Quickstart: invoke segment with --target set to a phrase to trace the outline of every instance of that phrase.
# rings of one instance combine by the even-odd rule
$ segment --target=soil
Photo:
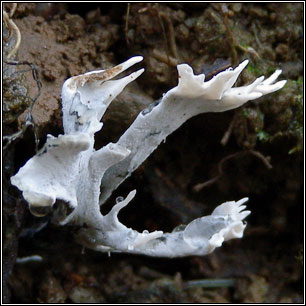
[[[303,303],[303,225],[304,221],[303,204],[304,187],[303,176],[303,3],[190,3],[93,3],[89,4],[75,3],[18,3],[16,10],[11,2],[3,6],[20,31],[21,43],[17,52],[9,59],[5,58],[16,43],[16,32],[4,23],[3,134],[7,136],[3,156],[3,303],[254,303]],[[145,67],[145,73],[125,90],[112,104],[103,119],[103,131],[95,136],[97,147],[116,141],[142,109],[159,98],[177,83],[176,64],[188,63],[196,73],[205,73],[208,80],[215,74],[248,58],[250,62],[238,81],[238,85],[250,82],[260,75],[268,76],[278,67],[284,71],[280,78],[288,80],[286,86],[280,91],[249,103],[238,109],[224,113],[200,115],[190,120],[169,137],[132,176],[115,193],[108,203],[110,208],[116,197],[136,188],[138,192],[134,202],[121,213],[120,219],[126,225],[140,231],[161,229],[169,232],[177,225],[210,213],[216,206],[225,201],[249,197],[248,207],[252,212],[243,239],[229,241],[209,256],[173,259],[153,258],[123,254],[105,254],[86,249],[76,243],[73,236],[75,230],[72,226],[56,227],[49,222],[50,217],[38,218],[31,215],[20,192],[10,184],[9,179],[44,143],[47,134],[58,135],[63,133],[60,99],[61,87],[66,78],[95,69],[112,67],[135,55],[144,55],[144,61],[139,66]],[[210,184],[202,184],[214,178]]]

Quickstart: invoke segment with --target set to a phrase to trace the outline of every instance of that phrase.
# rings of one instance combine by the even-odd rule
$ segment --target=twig
[[[259,39],[257,34],[257,30],[256,21],[252,24],[252,31],[254,34],[255,40],[259,48],[263,47],[262,46],[262,45]]]
[[[248,151],[243,151],[234,153],[227,156],[221,160],[218,164],[218,175],[213,178],[202,183],[197,184],[191,189],[195,192],[199,192],[204,188],[214,183],[221,178],[224,173],[223,170],[223,166],[226,161],[235,157],[240,156],[247,154],[251,154],[260,159],[268,169],[269,169],[273,168],[269,161],[270,158],[265,156],[261,153],[257,151],[251,150],[246,150]]]
[[[130,7],[130,3],[128,3],[127,6],[126,16],[125,25],[125,39],[128,46],[129,44],[128,31],[129,25],[129,21]]]
[[[258,151],[250,150],[249,153],[257,157],[262,160],[262,161],[268,169],[272,169],[273,168],[271,164],[270,163],[270,157],[265,157],[263,154]]]
[[[165,54],[157,50],[153,50],[153,54],[155,58],[171,66],[175,66],[177,65],[179,61],[179,57],[176,44],[175,37],[174,28],[170,17],[164,12],[159,10],[158,6],[158,2],[151,7],[150,5],[151,9],[155,10],[156,14],[157,14],[159,23],[161,28],[163,37],[165,42]],[[167,37],[165,28],[162,18],[166,21],[169,34],[168,33],[169,39]],[[137,13],[143,13],[148,11],[149,9],[150,8],[146,7],[137,11],[139,12]]]
[[[16,259],[16,263],[19,264],[23,264],[35,262],[42,262],[44,258],[39,255],[30,255],[32,256],[18,257]]]
[[[227,4],[220,4],[221,11],[223,15],[223,19],[227,34],[227,37],[229,41],[233,57],[233,61],[235,65],[238,64],[238,57],[237,52],[235,48],[236,43],[232,34],[230,28],[228,17],[228,9],[226,5]]]
[[[240,49],[242,51],[246,53],[250,53],[252,55],[256,58],[260,58],[260,57],[256,50],[253,48],[249,46],[247,47],[243,47],[242,45],[238,44],[235,46]]]
[[[233,287],[235,284],[235,280],[233,279],[202,279],[200,280],[196,280],[188,281],[183,284],[183,288],[185,289],[190,288],[220,288],[220,287],[224,288],[229,287]]]
[[[6,25],[10,32],[12,28],[15,32],[16,36],[16,41],[15,45],[12,50],[11,50],[7,56],[7,59],[9,59],[16,53],[19,48],[21,41],[21,34],[19,29],[17,26],[5,11],[3,11],[3,19]]]
[[[20,130],[15,133],[8,136],[3,136],[3,141],[5,141],[7,142],[3,147],[4,150],[6,150],[10,144],[23,135],[29,126],[33,126],[33,125],[30,121],[26,120],[24,124],[22,125],[21,130]]]
[[[235,113],[231,121],[227,130],[224,134],[220,142],[224,147],[226,145],[228,141],[230,136],[231,136],[232,131],[237,118],[237,113],[235,110]]]
[[[226,4],[222,3],[224,4],[220,4],[220,10],[223,16],[223,21],[226,29],[227,35],[230,45],[233,57],[233,61],[235,65],[236,64],[238,63],[238,57],[236,49],[237,48],[246,53],[250,53],[252,55],[256,58],[260,58],[259,54],[258,54],[254,48],[250,47],[243,47],[236,39],[232,34],[230,27],[228,16],[229,11]]]
[[[200,183],[196,185],[193,187],[193,191],[198,192],[203,189],[203,188],[212,184],[216,182],[223,174],[223,164],[228,160],[239,155],[245,152],[238,152],[227,156],[221,160],[218,164],[218,175],[211,179],[202,183]]]
[[[159,22],[162,29],[162,32],[166,47],[166,54],[168,59],[168,63],[170,62],[169,58],[170,56],[169,47],[167,38],[165,28],[161,18],[159,10],[154,6],[154,7],[156,10]]]
[[[154,57],[160,61],[165,63],[171,66],[176,67],[178,64],[179,63],[177,59],[170,56],[164,52],[156,49],[155,50],[154,48],[152,53]]]
[[[163,19],[167,22],[168,26],[169,34],[169,38],[170,48],[173,56],[177,59],[179,59],[179,55],[178,55],[176,43],[175,39],[175,35],[173,25],[171,20],[167,14],[163,12],[158,12],[159,16],[163,17]]]
[[[9,17],[12,18],[16,10],[17,6],[18,3],[12,3],[12,6],[9,13]]]

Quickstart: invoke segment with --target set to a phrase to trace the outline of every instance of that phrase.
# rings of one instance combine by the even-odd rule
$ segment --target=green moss
[[[249,113],[247,108],[243,108],[245,109],[242,109],[242,115],[246,118],[248,118]]]
[[[296,82],[298,85],[299,86],[301,86],[302,87],[304,83],[303,78],[303,76],[300,76]]]
[[[254,63],[250,62],[247,67],[247,70],[251,73],[255,75],[259,75],[263,73],[262,72]]]
[[[25,82],[24,78],[21,74],[16,77],[9,78],[5,78],[3,82],[3,124],[10,124],[17,120],[18,116],[25,111],[25,109],[29,106],[32,101],[27,95],[27,89],[25,86]]]
[[[297,93],[294,98],[292,103],[292,107],[294,114],[293,119],[290,123],[288,129],[297,139],[297,144],[291,150],[290,148],[289,154],[292,154],[296,152],[300,152],[303,151],[303,77],[299,77],[297,81],[291,81],[291,86],[295,86]]]
[[[296,258],[300,263],[301,264],[303,265],[304,256],[303,251],[303,245],[299,245],[298,250],[298,256],[297,254]]]
[[[269,75],[275,72],[276,68],[275,66],[271,66],[267,67],[267,74],[269,74]]]
[[[283,89],[273,95],[273,99],[269,99],[263,106],[262,108],[265,114],[269,115],[270,119],[270,125],[265,127],[265,132],[270,135],[269,141],[271,142],[275,139],[281,137],[285,137],[289,139],[291,143],[295,143],[292,148],[288,147],[288,153],[291,154],[303,151],[303,77],[301,77],[296,80],[289,80]],[[259,134],[259,137],[265,139],[264,135]]]
[[[270,136],[266,131],[262,130],[258,132],[257,133],[257,137],[260,141],[265,142],[269,141],[270,137]]]

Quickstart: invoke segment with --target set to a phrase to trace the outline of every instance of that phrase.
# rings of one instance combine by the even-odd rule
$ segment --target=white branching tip
[[[249,61],[245,60],[239,65],[234,69],[230,68],[222,72],[221,72],[215,76],[209,81],[205,83],[205,89],[210,92],[205,97],[210,99],[213,100],[220,100],[222,97],[225,91],[231,88],[237,80],[240,74],[244,68],[245,68]]]
[[[273,84],[280,75],[282,72],[282,70],[281,69],[277,69],[271,76],[261,83],[264,85],[269,85]]]
[[[223,96],[225,92],[233,86],[243,69],[245,68],[249,61],[245,60],[239,65],[234,69],[230,68],[218,74],[208,81],[204,82],[205,78],[205,74],[194,75],[191,67],[186,64],[182,64],[177,66],[179,77],[178,86],[169,92],[181,95],[187,97],[194,98],[198,97],[204,100],[220,100]]]
[[[242,211],[246,206],[241,205],[249,199],[245,198],[237,202],[233,201],[223,203],[216,208],[210,216],[199,218],[193,221],[187,225],[183,232],[184,240],[191,246],[195,248],[202,249],[206,252],[212,252],[214,248],[220,246],[224,241],[235,238],[242,237],[245,226],[242,221],[251,211]]]
[[[129,83],[133,81],[143,73],[144,69],[140,69],[121,79],[113,80],[116,76],[143,59],[141,56],[136,56],[117,66],[104,70],[93,71],[68,79],[64,84],[62,90],[63,122],[65,133],[82,132],[87,132],[92,135],[103,127],[100,120],[110,104],[121,92]]]
[[[274,84],[269,85],[263,84],[264,83],[258,85],[255,89],[257,91],[263,94],[264,95],[274,92],[282,88],[283,88],[287,81],[285,79]]]
[[[246,216],[250,214],[250,211],[246,211],[242,212],[242,210],[247,207],[246,206],[242,204],[248,201],[248,198],[244,198],[236,202],[232,201],[226,202],[216,207],[212,214],[212,216],[228,216],[233,220],[239,220],[239,221],[243,220]]]
[[[209,243],[213,246],[219,247],[223,241],[225,241],[236,238],[242,238],[244,230],[246,226],[242,221],[252,212],[248,211],[243,211],[247,206],[242,204],[249,200],[248,198],[244,198],[236,202],[234,201],[226,202],[219,206],[213,211],[212,216],[221,216],[230,220],[228,226],[224,228],[220,231],[213,235],[209,241]]]
[[[240,64],[233,70],[233,74],[232,75],[226,84],[223,92],[232,87],[236,82],[239,76],[246,66],[248,65],[249,61],[250,60],[245,60]],[[232,68],[230,68],[226,71],[231,71]]]
[[[261,84],[264,79],[264,76],[260,76],[262,77],[257,78],[254,82],[249,85],[245,86],[245,92],[248,93],[252,92],[259,84]]]
[[[128,205],[130,201],[134,198],[136,194],[136,190],[132,190],[125,199],[121,201],[119,200],[114,206],[111,211],[111,214],[115,214],[117,215],[122,208]]]
[[[240,222],[236,222],[232,223],[227,227],[223,229],[219,232],[215,234],[209,239],[208,243],[211,248],[210,252],[212,252],[216,247],[220,247],[224,241],[237,238],[242,238],[244,230],[246,226],[247,225]]]
[[[203,112],[217,112],[224,111],[236,108],[248,101],[259,98],[263,95],[279,90],[285,85],[286,81],[280,81],[274,84],[277,77],[281,74],[281,70],[278,70],[266,80],[262,76],[249,85],[240,87],[232,87],[243,70],[247,65],[249,61],[245,60],[234,69],[230,68],[214,76],[211,80],[204,82],[205,76],[201,75],[195,76],[191,67],[186,64],[178,65],[179,81],[178,86],[169,91],[165,96],[169,101],[169,97],[174,96],[179,96],[197,101],[201,101],[202,105],[197,107]]]
[[[121,66],[122,71],[125,71],[126,70],[137,63],[141,62],[143,59],[143,57],[141,56],[134,56],[123,63],[117,66]]]
[[[108,97],[108,99],[104,99],[106,100],[102,102],[105,104],[109,104],[114,98],[118,96],[127,85],[139,77],[144,71],[144,69],[139,69],[138,71],[134,72],[127,76],[117,80],[110,80],[101,85],[101,92],[103,89],[104,93],[103,92],[104,96]]]
[[[85,73],[85,74],[73,77],[70,80],[70,87],[73,84],[77,86],[84,86],[85,84],[99,82],[101,83],[109,80],[112,79],[132,66],[137,63],[143,60],[143,56],[135,56],[120,64],[114,67],[104,70],[98,70]]]
[[[139,233],[133,243],[133,249],[145,244],[150,241],[161,237],[163,236],[163,231],[155,231],[150,233],[147,231],[143,231],[143,233]]]
[[[118,214],[122,208],[123,208],[128,205],[130,201],[134,198],[136,194],[136,190],[134,190],[130,192],[126,198],[121,200],[121,199],[116,201],[118,202],[113,206],[111,210],[107,215],[103,217],[104,219],[104,223],[108,225],[111,229],[111,227],[118,228],[125,228],[125,226],[121,223],[119,222],[118,218]]]
[[[130,80],[129,83],[133,81],[139,77],[145,70],[146,69],[142,68],[126,77],[127,78],[131,79]]]
[[[265,81],[263,76],[255,80],[252,84],[245,86],[233,88],[230,88],[224,92],[222,99],[222,105],[220,105],[220,110],[223,111],[233,109],[238,107],[244,104],[245,102],[259,98],[264,95],[274,92],[282,88],[286,83],[286,79],[273,84],[277,78],[281,74],[281,70],[277,70]]]

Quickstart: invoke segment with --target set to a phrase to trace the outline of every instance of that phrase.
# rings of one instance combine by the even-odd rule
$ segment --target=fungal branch
[[[103,205],[112,193],[158,146],[170,134],[178,128],[188,119],[198,114],[208,112],[220,112],[236,108],[249,101],[280,89],[285,85],[286,81],[275,82],[282,70],[278,70],[267,79],[260,77],[251,84],[246,86],[233,88],[235,82],[249,61],[244,61],[235,69],[229,68],[205,83],[205,74],[194,75],[191,67],[186,64],[177,65],[179,77],[178,85],[166,93],[160,100],[141,112],[132,124],[116,143],[111,143],[96,151],[94,147],[94,134],[102,128],[101,118],[114,98],[131,82],[141,75],[145,69],[139,70],[123,78],[114,80],[115,76],[142,60],[142,56],[136,56],[111,69],[95,71],[70,78],[64,83],[62,91],[63,122],[65,134],[55,137],[49,135],[45,146],[20,169],[16,175],[11,178],[11,183],[20,189],[34,214],[42,215],[51,209],[53,222],[60,224],[75,224],[82,227],[78,234],[78,241],[88,247],[101,251],[115,251],[166,257],[172,257],[209,254],[226,240],[242,237],[246,225],[243,221],[250,211],[244,210],[247,198],[224,203],[217,207],[211,215],[197,219],[185,226],[180,226],[170,233],[144,231],[140,233],[123,225],[118,219],[118,212],[134,198],[136,191],[130,192],[126,198],[116,203],[108,214],[102,216],[99,205]]]

